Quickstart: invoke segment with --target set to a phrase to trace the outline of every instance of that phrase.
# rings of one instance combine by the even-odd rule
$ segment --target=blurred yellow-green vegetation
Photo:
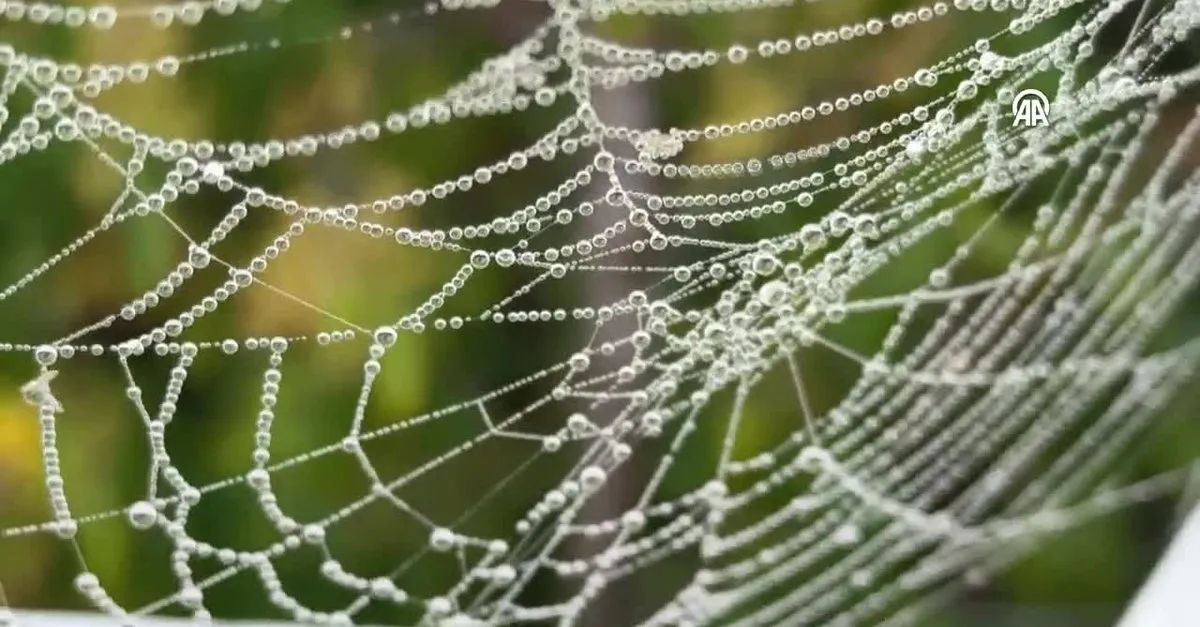
[[[279,37],[282,46],[184,66],[178,77],[116,87],[94,103],[148,133],[194,139],[259,141],[333,129],[421,103],[521,38],[544,12],[541,3],[508,1],[497,8],[391,22],[381,18],[405,3],[340,0],[299,0],[255,14],[208,18],[199,27],[158,30],[133,21],[108,32],[0,23],[0,40],[62,60],[115,63]],[[617,91],[635,125],[695,127],[788,110],[905,75],[1005,26],[994,13],[957,15],[877,38],[784,58],[704,69]],[[1175,518],[1174,503],[1163,502],[1109,516],[1078,528],[926,622],[931,625],[1080,627],[1111,624],[1153,564]],[[247,182],[322,208],[383,197],[473,171],[538,138],[569,109],[564,104],[500,117],[467,120],[277,163],[246,176]],[[402,333],[373,392],[363,429],[372,430],[470,399],[558,362],[586,341],[587,323],[476,325],[454,332]],[[132,219],[102,234],[0,306],[0,342],[39,344],[99,320],[150,287],[186,255],[186,242],[159,220]],[[393,322],[435,292],[464,261],[464,256],[405,247],[343,231],[310,229],[263,276],[269,283],[367,329]],[[63,365],[54,389],[66,408],[58,428],[67,491],[74,516],[114,511],[146,496],[148,457],[144,425],[124,395],[126,384],[115,359],[80,356]],[[80,142],[60,143],[0,167],[0,267],[5,285],[21,278],[97,223],[121,192],[122,178]],[[190,373],[166,440],[174,462],[195,486],[244,474],[249,468],[265,354],[243,351],[230,357],[204,353]],[[272,443],[273,460],[282,460],[337,443],[346,434],[362,379],[362,342],[323,347],[300,342],[287,353]],[[905,3],[861,0],[733,14],[613,19],[602,30],[631,45],[724,50],[731,43],[790,36],[915,7]],[[28,353],[0,354],[0,529],[42,522],[48,518],[37,418],[19,391],[35,372]],[[89,567],[124,606],[136,608],[173,592],[166,541],[158,534],[134,531],[119,515],[83,525],[78,539]],[[85,603],[70,585],[80,565],[70,545],[46,533],[0,539],[0,584],[14,607],[83,609]],[[404,498],[433,521],[453,522],[530,455],[529,442],[489,442],[405,487]],[[392,226],[429,227],[483,223],[529,202],[577,169],[579,159],[562,156],[477,189],[379,219]],[[339,559],[365,573],[386,573],[427,543],[427,529],[376,503],[330,529],[330,544]],[[330,320],[268,289],[240,293],[189,332],[189,340],[306,335],[337,328]],[[279,472],[272,480],[283,508],[299,521],[316,520],[365,495],[367,482],[349,456],[332,455]],[[852,132],[918,101],[901,97],[807,125],[691,146],[688,161],[724,161],[798,148]],[[480,431],[479,414],[470,409],[364,444],[381,476],[398,477]],[[274,538],[249,489],[237,487],[206,495],[188,522],[189,533],[214,544],[253,548]],[[1200,450],[1195,397],[1176,403],[1123,470],[1138,476],[1179,466]],[[920,248],[872,281],[877,294],[908,290],[996,208],[981,205],[958,221],[949,235]],[[777,439],[796,410],[793,390],[782,380],[767,380],[752,396],[745,414],[747,450]],[[290,594],[318,609],[336,609],[354,597],[319,578],[320,554],[300,551],[275,564]],[[546,487],[535,473],[482,502],[464,528],[503,535]],[[1002,272],[1033,214],[1032,209],[1010,212],[980,245],[963,274],[983,277]],[[446,315],[475,315],[534,277],[492,268],[480,273],[446,306]],[[573,278],[517,300],[529,309],[594,305],[604,294],[639,286],[623,276],[607,284]],[[277,617],[258,583],[243,575],[213,588],[207,604],[217,617]],[[802,357],[814,405],[832,406],[858,375],[854,365],[816,351]],[[286,215],[255,212],[213,252],[243,264],[287,227]],[[693,564],[685,560],[621,590],[626,599],[611,617],[643,616]],[[195,237],[202,237],[238,199],[207,189],[167,209]],[[673,476],[665,491],[677,494],[706,479],[721,438],[715,429]],[[416,594],[431,595],[457,579],[457,564],[426,559],[400,581]],[[833,330],[839,340],[864,350],[878,343],[891,319],[863,314]],[[133,359],[133,368],[151,403],[160,399],[172,358]],[[546,381],[489,403],[492,416],[507,416],[550,391]],[[164,319],[153,314],[84,337],[84,342],[116,343]],[[191,305],[216,282],[202,277],[163,305],[167,313]],[[1165,343],[1196,334],[1200,305],[1194,303]],[[766,220],[726,231],[748,240],[779,224]],[[150,161],[138,182],[155,186],[166,168]],[[531,427],[561,424],[567,409],[558,405]],[[7,103],[14,116],[29,106],[29,96],[19,90]],[[553,599],[555,583],[538,581],[533,598]],[[693,183],[673,181],[654,191],[686,194]],[[404,620],[383,610],[367,620]],[[353,27],[351,38],[322,36]],[[369,33],[354,27],[375,20]]]

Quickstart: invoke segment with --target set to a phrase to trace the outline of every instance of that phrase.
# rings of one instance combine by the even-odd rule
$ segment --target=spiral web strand
[[[187,254],[149,289],[89,326],[34,343],[0,344],[0,352],[27,354],[38,370],[22,392],[39,420],[50,520],[0,529],[2,544],[49,533],[76,547],[78,592],[96,609],[127,621],[179,608],[203,622],[215,618],[206,599],[223,586],[257,587],[281,617],[314,624],[355,624],[370,606],[398,607],[411,625],[575,624],[617,598],[614,588],[672,560],[686,565],[679,587],[636,621],[646,625],[909,625],[970,580],[1002,569],[1056,533],[1176,489],[1188,468],[1130,483],[1111,481],[1112,471],[1194,373],[1200,342],[1161,342],[1200,274],[1200,184],[1194,152],[1200,121],[1193,103],[1200,67],[1166,63],[1200,26],[1199,2],[938,2],[874,19],[716,50],[657,50],[607,38],[599,26],[613,17],[777,10],[790,3],[774,0],[555,0],[524,38],[445,91],[415,106],[337,130],[263,142],[191,140],[155,136],[93,104],[111,88],[177,77],[192,65],[306,43],[268,39],[121,65],[81,66],[3,45],[1,165],[71,143],[124,183],[99,221],[56,254],[0,291],[2,307],[106,233],[153,221],[186,242]],[[704,70],[855,46],[935,20],[986,19],[994,35],[892,82],[767,116],[699,128],[634,128],[606,119],[600,96]],[[254,170],[462,120],[527,112],[558,116],[537,142],[431,186],[337,207],[313,206],[246,181]],[[427,414],[371,418],[373,388],[406,334],[536,334],[559,323],[591,329],[552,364]],[[348,321],[327,304],[275,285],[264,273],[319,231],[337,231],[452,264],[454,271],[416,307],[383,321]],[[72,507],[57,445],[86,410],[56,388],[76,362],[103,359],[120,367],[130,419],[142,423],[150,450],[146,498],[112,511],[84,512]],[[196,419],[177,408],[194,366],[236,359],[258,364],[258,409],[247,472],[219,481],[196,479],[172,463],[172,424]],[[272,436],[296,418],[278,410],[289,364],[337,350],[355,351],[362,384],[341,439],[294,456],[272,453]],[[114,518],[167,540],[175,592],[139,606],[122,603],[88,567],[84,530]],[[120,8],[26,4],[0,1],[5,20],[108,30],[139,19],[163,28],[280,9],[272,2],[221,0]],[[438,211],[438,205],[546,162],[579,167],[494,220],[457,212],[452,228],[399,227],[395,216]],[[848,111],[899,98],[922,103],[832,139],[753,158],[720,162],[695,158],[707,143],[819,126]],[[422,530],[427,545],[395,556],[391,571],[358,572],[327,538],[368,508],[382,508]],[[200,340],[190,332],[244,292],[265,291],[320,321],[309,334]],[[272,485],[293,469],[339,456],[353,461],[366,483],[321,517],[291,513]],[[258,548],[215,545],[188,530],[192,510],[230,490],[252,493],[276,537]],[[505,443],[504,468],[468,511],[435,516],[406,497],[408,486],[427,479],[454,481],[456,462]],[[381,472],[379,451],[436,423],[452,423],[466,434],[398,475]],[[348,593],[351,601],[333,609],[292,595],[275,565],[305,551],[322,557],[312,576]],[[529,297],[559,282],[622,275],[613,300],[552,309],[528,309]],[[508,3],[447,0],[315,37],[312,42],[346,39],[392,24],[464,10],[504,13]],[[834,403],[817,402],[804,356],[817,352],[854,370],[853,382]],[[930,239],[950,236],[956,246],[911,286],[877,280]],[[219,245],[261,214],[284,220],[273,241],[249,260],[223,256]],[[231,200],[208,233],[188,229],[175,208],[180,199],[214,191]],[[1003,266],[987,277],[964,270],[999,230],[1024,225]],[[1013,124],[1013,98],[1034,83],[1049,88],[1049,124],[1029,127]],[[481,311],[465,312],[455,302],[483,275],[525,281]],[[792,399],[774,406],[765,438],[746,406],[768,381],[785,382]],[[866,349],[836,330],[859,316],[889,318],[886,334]],[[430,593],[400,583],[417,570],[456,573]],[[476,532],[470,517],[490,508],[513,513],[503,526]],[[705,480],[686,489],[666,488],[681,465],[704,468]],[[1123,46],[1105,52],[1097,34],[1131,16]],[[147,319],[163,319],[116,343],[90,339]],[[538,486],[533,502],[498,508],[518,484]],[[146,363],[167,364],[166,384],[149,383],[137,370]],[[189,284],[217,275],[216,288],[183,302]],[[0,625],[20,625],[20,613],[0,608]],[[555,599],[531,592],[554,579]]]

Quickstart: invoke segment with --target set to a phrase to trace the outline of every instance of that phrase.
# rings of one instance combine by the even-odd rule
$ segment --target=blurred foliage
[[[96,104],[148,132],[190,138],[259,140],[329,129],[421,102],[517,39],[543,7],[530,3],[380,26],[370,33],[307,44],[301,40],[386,15],[396,3],[341,0],[297,0],[284,8],[208,21],[195,29],[154,30],[133,23],[108,32],[0,24],[0,39],[62,59],[115,62],[279,37],[282,47],[185,66],[179,78],[118,87]],[[656,126],[698,126],[780,111],[893,79],[1001,27],[990,13],[939,21],[873,41],[816,50],[810,54],[675,75],[619,96],[642,101]],[[1108,624],[1148,571],[1169,529],[1171,510],[1167,506],[1117,513],[1073,532],[928,622],[929,626],[1015,624],[978,613],[981,604],[1079,606],[1040,624],[1060,626]],[[280,163],[248,177],[250,182],[314,205],[329,206],[386,195],[458,175],[530,142],[557,120],[542,111],[466,121]],[[585,326],[507,325],[449,333],[402,334],[372,398],[368,430],[473,397],[553,363],[582,341]],[[148,287],[187,252],[184,241],[158,221],[133,220],[105,233],[0,308],[0,341],[39,343],[91,323]],[[339,233],[310,231],[269,269],[268,282],[370,329],[412,309],[448,278],[461,260]],[[66,366],[55,389],[66,405],[59,436],[69,496],[76,516],[108,511],[145,497],[147,458],[143,426],[123,396],[125,385],[113,361],[77,358]],[[6,284],[19,278],[94,224],[120,192],[121,179],[82,144],[58,145],[0,168],[0,264]],[[167,440],[176,462],[197,486],[247,471],[264,357],[244,351],[233,357],[201,357],[191,374]],[[350,345],[325,348],[298,346],[287,355],[273,451],[280,460],[337,442],[345,433],[361,377],[362,351]],[[730,15],[613,19],[604,30],[628,43],[713,49],[891,13],[907,3],[860,1]],[[0,528],[43,521],[46,513],[36,421],[18,389],[34,373],[27,355],[0,354]],[[79,538],[88,564],[114,597],[133,607],[172,592],[164,540],[134,531],[116,517],[84,526]],[[82,608],[70,584],[80,565],[64,542],[37,534],[0,541],[0,583],[16,607]],[[566,175],[578,164],[567,157],[473,191],[388,217],[397,225],[439,226],[490,219],[530,200]],[[510,470],[527,448],[504,443],[482,447],[438,474],[414,482],[404,496],[435,520],[453,521]],[[425,531],[381,507],[368,507],[330,535],[339,558],[363,572],[385,572],[426,542]],[[199,325],[191,339],[307,334],[330,327],[319,315],[266,290],[250,290]],[[364,494],[362,473],[347,459],[327,458],[282,472],[274,483],[284,509],[302,521],[323,516]],[[687,157],[696,161],[735,159],[823,141],[917,102],[899,98],[811,125],[700,145]],[[367,444],[382,475],[396,476],[478,431],[477,415],[470,412]],[[239,488],[207,496],[188,524],[192,534],[218,544],[253,547],[271,536],[248,491]],[[1194,398],[1181,403],[1127,470],[1137,475],[1169,468],[1195,456],[1200,430]],[[782,379],[766,381],[750,400],[745,447],[778,436],[795,403],[791,388]],[[277,568],[293,597],[330,610],[349,599],[317,578],[318,555],[282,559]],[[829,354],[802,355],[815,406],[828,408],[845,392],[857,369]],[[878,292],[898,292],[919,281],[957,243],[950,236],[928,244],[871,282]],[[998,226],[965,274],[983,276],[1002,271],[1033,210],[1029,207]],[[274,616],[256,583],[241,578],[215,588],[210,607],[219,617]],[[244,262],[286,226],[282,215],[254,215],[215,252]],[[526,279],[491,269],[451,304],[456,313],[474,313],[510,293]],[[532,484],[507,490],[482,505],[470,524],[492,530],[523,513],[540,487]],[[229,207],[232,197],[206,191],[170,209],[193,234],[209,228]],[[831,331],[839,341],[862,348],[877,343],[891,321],[886,316],[859,316]],[[591,300],[586,283],[568,283],[526,298],[529,307],[573,306]],[[670,576],[623,589],[634,613],[655,604]],[[457,576],[453,567],[431,562],[405,585],[429,592]],[[134,366],[151,399],[159,394],[169,360],[144,359]],[[115,342],[159,319],[102,331],[88,341]],[[677,492],[708,475],[698,462],[671,478]],[[497,413],[511,413],[547,390],[498,401]],[[991,208],[981,207],[955,227],[963,237],[981,224]],[[765,221],[732,230],[748,239],[780,225]],[[170,302],[191,304],[205,289],[188,288]],[[154,181],[164,170],[152,163],[141,180]],[[705,454],[714,458],[719,434],[713,432]],[[535,594],[553,595],[549,581]],[[1178,338],[1200,329],[1179,328]]]

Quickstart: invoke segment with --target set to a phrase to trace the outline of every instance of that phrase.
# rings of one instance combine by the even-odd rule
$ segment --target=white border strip
[[[1200,505],[1196,505],[1184,521],[1164,555],[1116,627],[1189,627],[1200,624],[1200,549]]]

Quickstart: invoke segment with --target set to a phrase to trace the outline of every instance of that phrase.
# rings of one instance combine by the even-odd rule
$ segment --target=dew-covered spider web
[[[0,309],[25,313],[0,331],[0,355],[23,369],[26,421],[37,424],[42,512],[31,519],[0,518],[0,563],[35,545],[65,551],[78,605],[131,624],[151,615],[279,619],[331,625],[908,625],[1047,543],[1094,519],[1177,491],[1191,465],[1135,476],[1120,469],[1194,375],[1200,348],[1189,322],[1200,277],[1199,3],[1195,0],[959,0],[926,4],[769,0],[442,0],[441,4],[382,3],[369,18],[305,21],[318,0],[217,0],[158,5],[73,6],[0,0],[0,174],[4,188],[56,189],[31,163],[58,154],[99,182],[71,223],[49,220],[51,206],[3,204],[14,221],[56,234],[61,250],[36,259],[2,250]],[[244,109],[300,107],[302,99],[228,102],[197,89],[186,101],[158,104],[155,88],[201,74],[235,82],[244,67],[352,45],[375,45],[369,82],[406,84],[405,100],[330,129],[292,121],[251,137],[230,122],[209,138],[162,132],[160,119],[212,107],[231,120]],[[425,178],[379,176],[367,187],[337,188],[390,153],[425,149],[443,131]],[[131,60],[120,42],[192,29],[218,43]],[[65,54],[40,51],[41,33],[79,32],[109,45]],[[105,306],[59,316],[61,295],[110,284]],[[429,66],[462,45],[465,71],[439,83]],[[698,121],[690,112],[717,98],[739,104],[731,118]],[[428,56],[395,53],[380,42],[424,37]],[[109,582],[118,550],[143,586]],[[501,32],[484,48],[458,20]],[[21,625],[21,610],[0,606],[0,625]],[[767,99],[741,76],[782,86]],[[705,47],[688,47],[690,27],[705,33]],[[111,472],[112,491],[83,489]],[[118,113],[117,92],[143,107]]]

